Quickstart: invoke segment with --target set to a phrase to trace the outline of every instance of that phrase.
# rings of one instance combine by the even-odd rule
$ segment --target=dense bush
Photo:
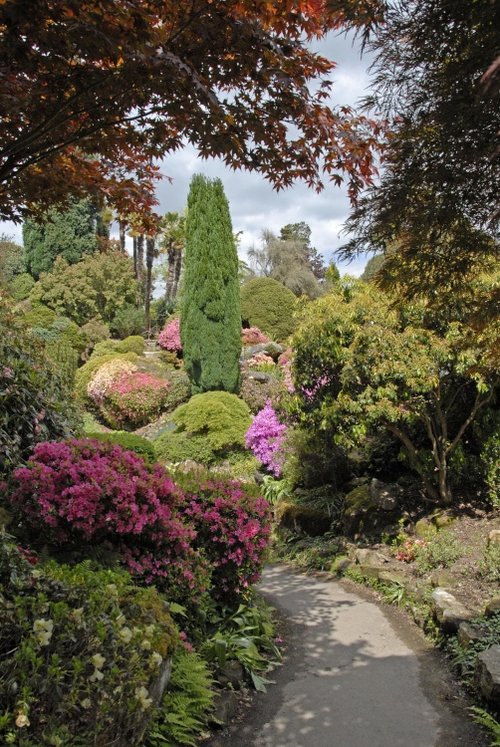
[[[250,413],[246,404],[234,394],[220,391],[214,391],[193,396],[189,401],[176,409],[172,415],[172,419],[179,430],[184,431],[189,435],[203,435],[206,439],[209,446],[215,451],[222,451],[236,447],[243,447],[245,434],[251,422]]]
[[[153,715],[159,694],[156,690],[166,661],[176,645],[177,634],[157,590],[136,588],[125,572],[92,571],[87,562],[71,568],[50,563],[35,569],[25,559],[37,560],[32,554],[20,551],[2,536],[0,549],[0,742],[21,747],[39,747],[53,745],[72,747],[118,743],[133,746],[142,744],[142,735]]]
[[[91,439],[97,440],[112,444],[119,445],[124,449],[133,451],[140,456],[147,462],[152,463],[156,462],[156,456],[154,447],[152,443],[146,439],[136,434],[123,431],[108,431],[106,432],[87,432],[86,436]]]
[[[118,352],[123,353],[131,352],[135,353],[140,356],[144,353],[145,347],[145,343],[144,338],[140,335],[131,335],[117,343],[117,348]]]
[[[247,372],[243,370],[240,394],[240,398],[245,401],[252,413],[255,414],[264,408],[268,400],[272,400],[273,404],[284,397],[287,390],[284,382],[274,376],[270,376],[266,381],[261,381],[254,378]]]
[[[145,325],[144,310],[132,305],[126,305],[118,310],[110,322],[110,327],[112,331],[122,339],[132,336],[142,335]]]
[[[22,301],[28,298],[35,284],[34,278],[28,273],[21,273],[14,278],[10,284],[10,290],[14,299],[17,301]]]
[[[78,399],[83,402],[87,401],[88,394],[87,392],[88,386],[99,368],[108,362],[117,359],[134,363],[137,359],[137,354],[131,353],[119,354],[115,352],[111,352],[104,355],[93,354],[87,362],[77,370],[75,377],[75,392]]]
[[[214,451],[207,442],[206,438],[202,435],[190,435],[183,431],[169,430],[165,430],[154,442],[155,454],[158,461],[164,464],[177,464],[182,462],[191,461],[197,462],[207,466],[213,464],[217,458]]]
[[[265,335],[259,328],[255,327],[251,327],[247,328],[242,328],[242,345],[246,346],[250,346],[262,343],[266,343],[270,341],[268,336]]]
[[[481,461],[484,472],[484,477],[488,492],[488,496],[493,506],[499,509],[500,505],[500,428],[499,428],[489,436],[485,442],[481,454]]]
[[[245,593],[250,585],[258,580],[264,552],[269,542],[270,526],[269,504],[255,492],[250,494],[248,487],[238,481],[226,480],[220,478],[203,480],[197,474],[177,477],[186,495],[186,505],[185,512],[193,523],[196,530],[195,545],[206,554],[213,566],[213,594],[218,600],[233,603],[238,596]]]
[[[284,447],[286,458],[283,467],[283,476],[291,489],[298,488],[312,489],[327,484],[337,490],[352,477],[352,467],[349,463],[345,451],[335,444],[333,440],[334,434],[328,430],[324,431],[313,429],[295,427],[288,430]]]
[[[47,359],[43,344],[31,335],[13,315],[9,313],[0,297],[0,325],[2,329],[0,342],[0,476],[5,476],[11,469],[24,461],[38,442],[53,438],[64,438],[72,434],[78,426],[77,412],[71,403],[67,382],[55,372],[53,364]]]
[[[141,581],[167,590],[170,598],[189,604],[206,590],[208,579],[206,566],[191,545],[196,533],[181,517],[180,510],[183,504],[183,495],[160,465],[150,467],[135,453],[123,450],[120,446],[87,439],[37,444],[27,466],[15,470],[11,503],[38,538],[43,525],[43,543],[67,550],[105,543],[118,552],[124,566]]]
[[[252,278],[241,287],[241,311],[243,323],[257,327],[274,340],[283,341],[295,330],[294,314],[296,307],[296,299],[293,293],[283,285],[274,279],[265,277]]]
[[[165,326],[158,336],[158,344],[162,349],[177,353],[182,352],[182,344],[180,336],[180,322],[179,318],[173,318],[167,322]]]
[[[245,436],[245,444],[247,448],[251,449],[255,457],[273,474],[277,477],[281,476],[284,458],[283,447],[287,426],[279,421],[270,401],[268,401],[265,406],[255,417]]]

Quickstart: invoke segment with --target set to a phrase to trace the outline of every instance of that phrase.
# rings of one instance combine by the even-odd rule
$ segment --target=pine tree
[[[211,181],[200,175],[195,175],[192,180],[188,200],[188,212],[186,226],[186,242],[184,288],[181,303],[181,333],[184,361],[194,392],[217,390],[236,392],[239,386],[239,360],[241,349],[241,317],[239,296],[238,261],[227,200],[220,180]]]

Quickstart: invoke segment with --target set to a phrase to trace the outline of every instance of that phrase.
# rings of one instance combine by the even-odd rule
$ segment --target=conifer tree
[[[227,200],[220,180],[210,181],[202,175],[195,175],[192,180],[188,200],[188,210],[186,226],[186,241],[184,287],[181,303],[181,337],[185,364],[194,392],[217,390],[236,392],[239,386],[239,360],[241,349],[241,319],[238,274],[238,260]]]

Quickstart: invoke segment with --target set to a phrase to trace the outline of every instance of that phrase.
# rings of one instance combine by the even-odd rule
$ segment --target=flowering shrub
[[[168,321],[164,328],[160,333],[158,337],[158,343],[162,349],[178,353],[182,352],[182,346],[180,334],[180,318],[175,318],[169,321]]]
[[[4,536],[0,545],[0,583],[2,590],[2,604],[0,608],[0,743],[16,745],[102,745],[117,742],[135,747],[143,742],[143,734],[155,712],[161,692],[157,685],[177,642],[177,634],[163,601],[154,588],[142,589],[132,585],[129,574],[108,570],[92,571],[85,562],[71,568],[53,563],[38,564],[36,571]]]
[[[292,350],[289,348],[279,356],[278,361],[278,365],[281,367],[283,375],[283,380],[286,388],[289,393],[295,393],[295,386],[293,381],[292,370],[292,360],[293,354]]]
[[[170,383],[151,374],[138,371],[137,366],[129,361],[117,358],[110,360],[101,366],[94,375],[87,387],[87,394],[90,399],[99,410],[106,422],[114,428],[129,427],[139,427],[158,417],[166,405],[168,399],[167,394],[170,387]]]
[[[148,584],[153,583],[168,590],[170,598],[186,602],[204,592],[207,582],[207,573],[204,563],[192,545],[196,532],[182,518],[180,511],[183,501],[182,493],[161,466],[148,467],[139,456],[118,446],[88,439],[38,443],[28,464],[14,472],[15,488],[10,500],[37,534],[44,525],[43,540],[59,547],[101,543],[106,543],[120,554],[123,563],[132,574]]]
[[[218,601],[235,602],[253,582],[258,580],[263,559],[263,554],[269,542],[270,528],[270,513],[269,504],[262,497],[251,494],[246,486],[237,481],[220,479],[200,481],[199,476],[188,476],[179,478],[185,490],[187,503],[184,512],[193,523],[197,533],[195,545],[206,554],[213,566],[213,594]]]
[[[268,401],[265,406],[255,417],[252,424],[246,434],[245,441],[246,447],[251,449],[255,457],[273,474],[277,477],[281,476],[282,466],[282,449],[287,426],[279,422],[275,412],[270,401]]]
[[[263,352],[260,352],[255,354],[251,357],[246,360],[246,365],[250,367],[258,367],[263,365],[266,366],[270,366],[274,367],[274,361],[272,357]]]
[[[254,345],[262,343],[266,343],[270,341],[270,338],[263,333],[258,327],[251,327],[242,329],[242,345],[247,346]]]
[[[395,553],[396,559],[405,562],[413,562],[416,558],[419,548],[423,548],[428,544],[425,540],[417,538],[409,538],[404,541],[402,545],[398,547]]]

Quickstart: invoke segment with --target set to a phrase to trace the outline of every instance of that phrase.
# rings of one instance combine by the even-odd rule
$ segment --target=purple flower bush
[[[281,476],[283,455],[282,449],[287,428],[285,424],[280,423],[269,399],[264,408],[258,412],[246,434],[245,439],[245,444],[247,448],[251,449],[255,457],[273,474],[277,477]]]
[[[184,495],[160,464],[149,468],[141,457],[116,445],[89,439],[37,444],[27,465],[14,471],[14,490],[10,500],[31,527],[39,533],[42,525],[44,541],[65,549],[103,542],[118,552],[126,569],[146,584],[154,583],[168,592],[170,598],[186,603],[186,597],[195,599],[205,592],[209,579],[208,565],[193,544],[197,532],[183,514]]]
[[[269,504],[261,497],[250,494],[245,486],[237,481],[219,479],[213,480],[189,477],[185,478],[186,502],[185,513],[193,523],[197,533],[195,545],[206,554],[213,567],[213,596],[220,601],[233,602],[253,583],[258,580],[264,552],[268,545],[270,532],[270,513]]]
[[[180,318],[174,318],[166,323],[165,327],[160,333],[158,337],[158,343],[161,348],[168,351],[178,353],[182,352],[182,344],[180,334]]]

